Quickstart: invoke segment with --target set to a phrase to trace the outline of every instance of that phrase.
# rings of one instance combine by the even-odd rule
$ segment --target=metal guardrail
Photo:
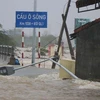
[[[5,60],[7,56],[15,55],[14,54],[14,47],[13,46],[5,45],[0,45],[0,56],[2,56],[2,60],[5,56]]]
[[[48,58],[44,60],[39,62],[33,63],[32,64],[21,67],[17,68],[14,69],[14,73],[17,69],[18,70],[29,67],[30,66],[35,65],[40,63],[45,62],[49,60],[54,63],[56,64],[63,69],[75,79],[77,79],[79,78],[66,68],[57,62],[52,59],[55,57],[50,57],[52,58]]]
[[[48,58],[42,61],[41,61],[34,63],[33,63],[29,65],[18,67],[20,68],[9,67],[3,66],[5,67],[0,67],[0,75],[11,75],[15,73],[15,71],[29,67],[33,65],[35,65],[49,60],[56,64],[63,69],[74,78],[77,79],[79,78],[76,76],[66,68],[57,62],[53,60],[54,58],[53,56],[52,58]]]

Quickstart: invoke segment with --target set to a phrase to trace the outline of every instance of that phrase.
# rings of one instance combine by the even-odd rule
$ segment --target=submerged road
[[[52,69],[42,68],[38,68],[34,66],[31,66],[23,69],[17,70],[16,69],[15,74],[12,75],[15,76],[24,76],[33,77],[33,78],[38,76],[39,75],[46,74],[50,74],[56,72],[58,73],[59,71],[59,69]],[[18,66],[16,67],[15,65],[15,68],[20,67]]]
[[[31,66],[30,67],[16,71],[15,74],[8,76],[0,76],[0,100],[100,100],[100,82],[94,82],[86,80],[76,79],[71,79],[63,80],[59,79],[59,69],[49,69],[39,68]],[[14,66],[16,68],[20,66]]]

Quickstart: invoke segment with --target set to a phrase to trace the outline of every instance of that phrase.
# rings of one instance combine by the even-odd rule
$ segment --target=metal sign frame
[[[32,12],[28,11],[16,11],[16,25],[14,25],[18,28],[47,28],[47,12],[39,12],[33,11],[35,12],[31,11]]]

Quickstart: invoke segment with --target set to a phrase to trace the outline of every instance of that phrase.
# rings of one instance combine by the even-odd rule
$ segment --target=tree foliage
[[[11,29],[13,30],[8,30],[9,36],[10,37],[12,38],[14,43],[16,44],[14,45],[21,47],[22,41],[22,35],[21,34],[22,30],[18,29]],[[50,34],[46,31],[42,34],[41,39],[41,47],[46,47],[48,44],[53,43],[57,43],[56,39],[55,41],[56,37],[51,34]],[[33,43],[33,36],[28,36],[30,37],[24,36],[24,43],[26,47],[32,47]],[[38,47],[38,37],[36,37],[36,47]],[[53,40],[54,40],[54,41],[53,42]]]
[[[2,24],[0,24],[0,28],[2,28]]]
[[[0,26],[1,29],[0,34],[0,45],[6,45],[15,46],[15,43],[13,39],[7,34],[4,33],[6,32],[1,30],[3,30],[3,27],[1,23]]]
[[[12,38],[7,35],[2,33],[1,31],[0,34],[0,45],[8,45],[15,46],[15,44]]]
[[[51,34],[45,34],[47,35],[42,35],[41,38],[41,46],[44,47],[45,47],[49,44],[53,43],[57,43],[56,38],[56,37]]]

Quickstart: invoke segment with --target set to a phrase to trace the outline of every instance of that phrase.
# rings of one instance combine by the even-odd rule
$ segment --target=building
[[[96,20],[88,23],[74,30],[76,31],[72,34],[71,33],[71,37],[72,39],[76,38],[76,60],[75,69],[75,73],[79,78],[92,80],[96,80],[100,79],[100,18]]]

